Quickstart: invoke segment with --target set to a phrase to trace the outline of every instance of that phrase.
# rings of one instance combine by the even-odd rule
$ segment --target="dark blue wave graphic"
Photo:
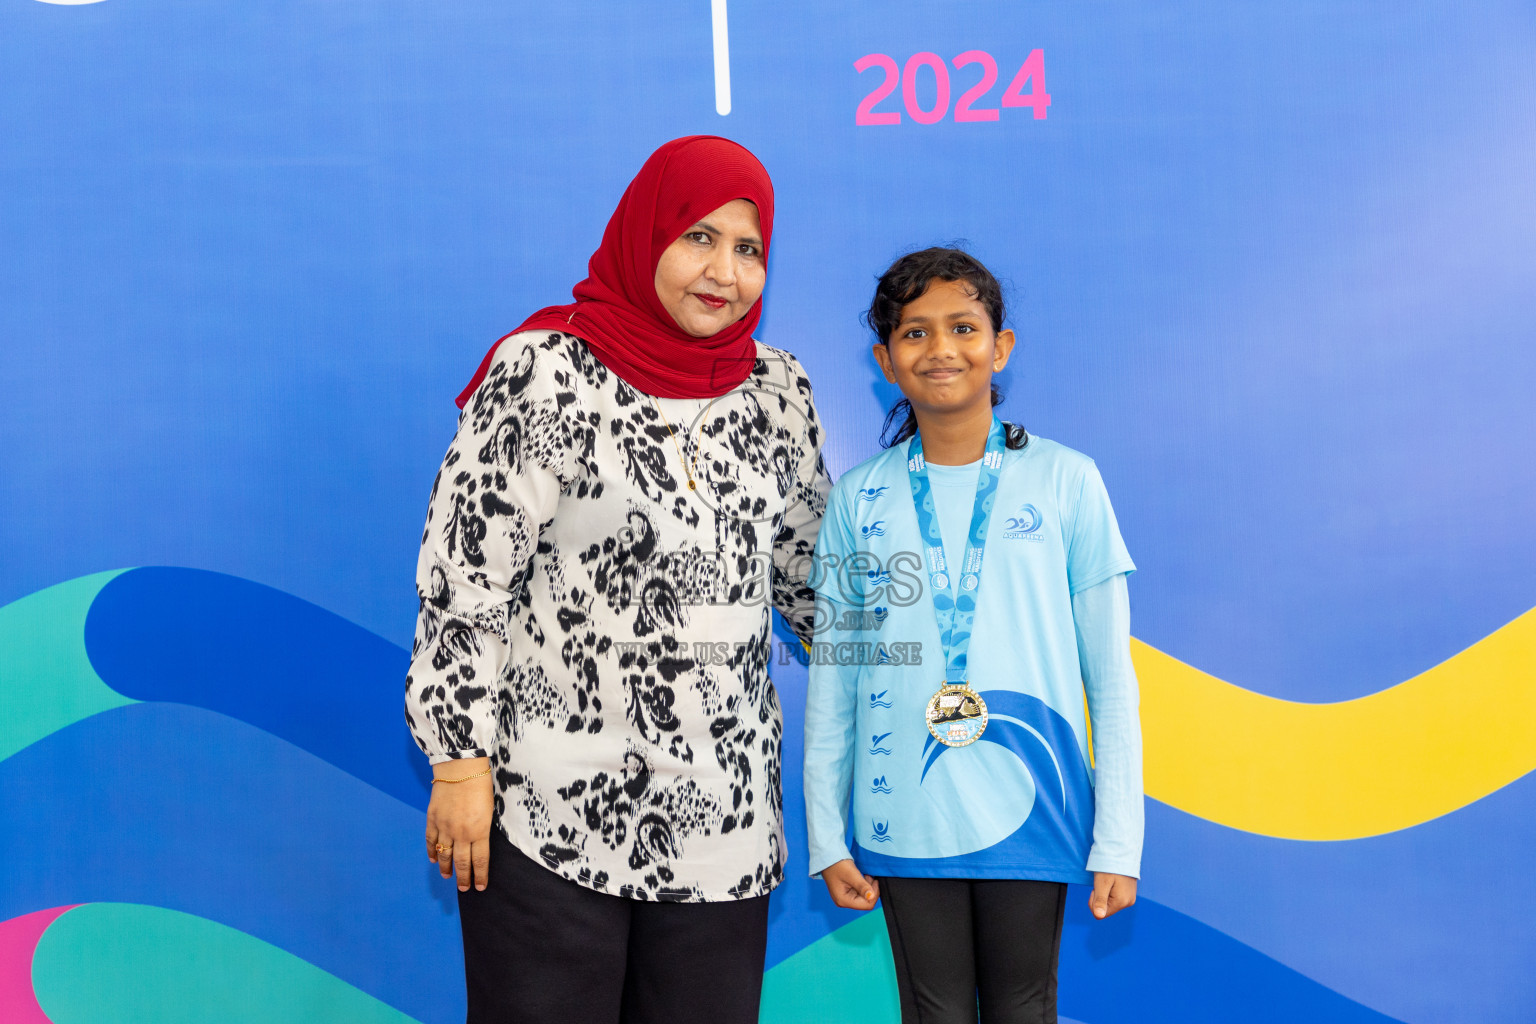
[[[1094,921],[1086,906],[1087,889],[1071,887],[1060,955],[1059,1005],[1062,1014],[1094,1024],[1191,1024],[1195,1022],[1239,1022],[1249,1024],[1396,1024],[1396,1019],[1359,1004],[1210,927],[1145,898],[1106,921]]]
[[[1531,951],[1536,948],[1536,922],[1523,901],[1487,897],[1488,880],[1506,876],[1510,864],[1528,863],[1536,846],[1536,774],[1531,774],[1448,816],[1403,831],[1365,839],[1337,843],[1282,841],[1229,829],[1148,799],[1143,891],[1241,941],[1251,942],[1312,978],[1405,1019],[1417,1021],[1475,1021],[1479,1024],[1529,1024],[1536,1019],[1536,972],[1531,972]]]
[[[115,691],[138,700],[174,702],[218,711],[293,743],[397,798],[424,810],[428,798],[429,768],[408,734],[402,711],[408,652],[343,618],[284,592],[235,577],[201,570],[161,567],[130,570],[114,579],[96,597],[84,627],[87,652],[96,671]]]
[[[463,975],[455,890],[435,875],[425,857],[422,814],[295,746],[229,717],[177,704],[135,704],[85,718],[0,763],[0,832],[15,839],[0,846],[0,919],[69,902],[125,901],[181,910],[229,925],[283,948],[426,1023],[447,1024],[464,1019]]]
[[[407,657],[402,649],[310,603],[240,578],[196,570],[155,567],[127,572],[103,589],[87,620],[86,643],[94,665],[113,688],[137,699],[195,705],[250,723],[344,769],[350,775],[420,808],[426,805],[425,763],[407,736],[397,708]],[[1466,809],[1453,821],[1431,823],[1403,835],[1342,844],[1292,844],[1243,835],[1150,804],[1147,871],[1154,892],[1173,889],[1167,894],[1241,928],[1242,909],[1228,898],[1202,900],[1195,894],[1205,870],[1190,873],[1185,855],[1208,857],[1224,888],[1239,884],[1242,873],[1224,854],[1228,846],[1248,864],[1264,865],[1266,875],[1299,868],[1309,879],[1295,897],[1308,903],[1342,876],[1390,869],[1407,851],[1383,857],[1379,846],[1411,846],[1429,833],[1445,832],[1447,842],[1467,834]],[[72,901],[118,899],[175,907],[231,924],[292,951],[423,1020],[446,1019],[425,1000],[412,1009],[411,993],[421,987],[414,981],[392,996],[387,977],[375,983],[356,973],[356,956],[328,950],[327,923],[291,921],[263,896],[242,904],[211,884],[202,895],[181,891],[168,874],[158,895],[147,877],[127,887],[121,881],[151,867],[158,853],[111,855],[109,843],[97,859],[75,872],[89,887],[88,893],[43,878],[7,888],[0,898],[6,916]],[[797,799],[785,806],[791,839],[789,877],[774,898],[770,966],[854,916],[831,907],[820,880],[804,878],[803,825]],[[1105,924],[1069,919],[1063,946],[1063,1009],[1073,1016],[1103,1024],[1112,1020],[1066,1000],[1079,987],[1076,976],[1100,978],[1093,984],[1118,985],[1114,978],[1098,976],[1089,962],[1125,921],[1151,919],[1154,908],[1198,930],[1207,926],[1143,899],[1137,908]],[[458,978],[455,908],[436,880],[416,873],[413,893],[432,901],[434,920],[447,931],[429,945],[453,956],[450,981]],[[786,787],[798,787],[799,709],[794,698],[803,693],[803,669],[776,667],[775,679],[787,696]],[[1353,1014],[1357,1005],[1212,928],[1210,941],[1189,950],[1219,951],[1230,946],[1238,960],[1256,958],[1270,970],[1296,976],[1282,991],[1313,985]],[[21,795],[58,770],[48,764],[21,767],[57,742],[54,738],[0,765],[0,782]],[[122,777],[93,798],[97,804],[140,806],[118,756],[103,748],[91,771]],[[291,804],[309,783],[281,783],[263,777],[280,770],[253,754],[242,758],[243,772],[269,793],[274,808]],[[1134,944],[1114,953],[1116,978],[1147,958],[1160,940],[1138,924]],[[408,816],[396,829],[410,865],[419,842],[420,818],[373,792],[370,797]],[[1224,953],[1207,963],[1191,963],[1190,986],[1208,988],[1230,958]],[[343,801],[305,795],[293,812],[308,820],[317,810]],[[169,845],[181,842],[172,828],[151,823],[141,837],[145,851],[163,830]],[[276,869],[251,852],[241,870],[254,878]],[[403,926],[392,912],[366,917],[380,933]],[[8,879],[33,879],[11,851]],[[1509,1010],[1519,999],[1506,989],[1487,1008]],[[80,798],[56,794],[41,806],[77,807]],[[1536,786],[1518,786],[1521,806],[1536,805]],[[1354,991],[1380,992],[1388,981],[1384,974],[1379,983],[1367,977]],[[1233,1003],[1223,1015],[1188,1019],[1229,1019],[1251,1003]],[[309,908],[332,902],[322,890],[311,890]],[[1383,908],[1354,910],[1360,920],[1379,918]],[[289,760],[303,755],[266,736],[267,745],[286,750]],[[161,707],[171,723],[190,708]],[[13,819],[8,834],[27,834],[28,823]],[[377,865],[376,853],[361,852],[355,863]],[[1495,844],[1506,855],[1519,841],[1502,826],[1511,843]],[[94,718],[58,735],[102,726]],[[1472,924],[1474,900],[1456,910]],[[1348,933],[1332,918],[1322,934]],[[1083,950],[1073,953],[1074,929],[1081,930]],[[1414,984],[1393,970],[1395,989]],[[1073,906],[1084,903],[1085,891],[1072,889]],[[5,819],[25,805],[6,801]],[[1266,893],[1279,883],[1278,876],[1258,884]],[[204,770],[230,772],[231,766],[220,761]],[[449,999],[462,1001],[462,991],[449,985]],[[1504,942],[1478,956],[1505,953]],[[1470,942],[1472,949],[1489,947],[1491,940]],[[1146,968],[1160,978],[1168,965]],[[1318,1020],[1356,1020],[1345,1016],[1319,1016]],[[231,874],[228,887],[247,885]],[[1296,862],[1320,861],[1309,870]],[[133,708],[102,717],[114,720]],[[1359,860],[1359,872],[1344,866]],[[1518,1019],[1495,1014],[1484,1019]],[[1514,933],[1531,931],[1528,922]],[[1083,963],[1068,967],[1074,955]]]

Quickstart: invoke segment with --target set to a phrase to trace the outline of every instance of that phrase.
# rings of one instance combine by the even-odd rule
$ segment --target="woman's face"
[[[763,293],[766,271],[758,209],[751,201],[738,199],[719,207],[688,228],[662,252],[655,274],[655,290],[662,305],[682,330],[693,337],[708,338],[741,319]]]
[[[933,279],[923,294],[902,308],[899,322],[885,344],[875,343],[873,353],[889,381],[896,383],[915,409],[934,415],[990,409],[992,374],[1005,366],[1015,341],[1012,330],[994,331],[988,311],[967,282]]]

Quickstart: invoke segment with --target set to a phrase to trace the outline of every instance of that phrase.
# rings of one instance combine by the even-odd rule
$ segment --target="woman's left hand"
[[[437,864],[443,877],[456,876],[458,890],[465,892],[473,885],[478,890],[485,890],[488,880],[489,842],[494,812],[494,787],[489,773],[490,760],[484,757],[446,761],[433,766],[434,777],[445,781],[433,785],[427,813],[425,837],[429,859]]]
[[[1090,897],[1089,906],[1095,918],[1102,920],[1135,903],[1138,879],[1128,876],[1103,872],[1095,872],[1093,891]]]

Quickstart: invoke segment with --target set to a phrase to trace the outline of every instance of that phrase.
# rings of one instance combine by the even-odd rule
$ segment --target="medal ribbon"
[[[908,446],[908,471],[915,510],[924,543],[930,590],[945,655],[947,684],[964,684],[969,650],[990,517],[995,499],[1005,447],[1005,435],[1001,421],[993,417],[980,470],[967,541],[957,581],[953,569],[946,564],[944,546],[920,435],[914,435]],[[958,582],[958,597],[953,585]]]

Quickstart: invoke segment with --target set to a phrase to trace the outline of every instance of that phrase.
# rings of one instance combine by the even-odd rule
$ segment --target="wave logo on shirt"
[[[869,696],[869,705],[871,709],[880,708],[892,708],[892,702],[886,698],[889,690],[884,690],[877,693],[871,693]]]
[[[872,841],[882,843],[886,843],[890,842],[892,838],[889,833],[889,823],[876,820],[872,820]]]
[[[989,849],[993,856],[1004,854],[1030,862],[1082,866],[1086,861],[1091,841],[1094,805],[1092,784],[1073,729],[1063,716],[1037,697],[1011,690],[985,690],[980,693],[989,711],[988,726],[978,743],[991,743],[1008,750],[1018,759],[1033,780],[1036,795],[1027,818],[1016,831]],[[923,748],[920,786],[936,763],[954,749],[929,738]],[[965,773],[962,754],[962,762],[953,769]]]
[[[870,524],[860,527],[861,535],[866,538],[882,537],[886,533],[884,520],[879,520]]]
[[[872,736],[871,747],[869,753],[872,755],[889,755],[893,752],[887,747],[882,745],[887,738],[893,733],[888,732],[884,734],[876,734]]]
[[[889,794],[893,791],[887,782],[886,778],[882,775],[873,779],[870,789],[871,793],[880,794]]]
[[[857,491],[857,500],[873,502],[883,496],[889,488],[888,486],[879,486],[881,487],[864,488]]]
[[[1007,518],[1005,522],[1004,539],[1021,539],[1038,541],[1044,538],[1037,533],[1044,519],[1034,505],[1026,503],[1019,510],[1015,516]]]
[[[890,571],[869,570],[866,575],[870,586],[881,586],[890,584],[892,581]],[[881,610],[877,608],[876,614]]]

